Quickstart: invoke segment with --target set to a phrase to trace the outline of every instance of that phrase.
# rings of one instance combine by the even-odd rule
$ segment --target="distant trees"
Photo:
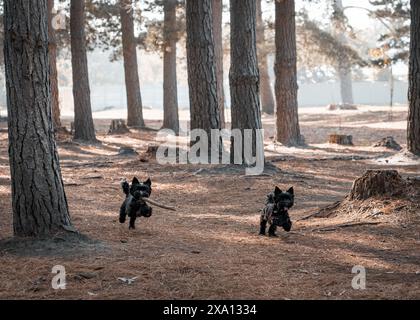
[[[56,130],[61,127],[60,113],[59,98],[58,79],[57,72],[57,44],[55,32],[53,25],[53,21],[54,0],[48,0],[48,28],[49,50],[50,79],[51,85],[51,94],[52,114],[54,129]]]
[[[164,111],[163,128],[172,129],[177,135],[179,132],[178,96],[177,93],[177,73],[176,69],[177,61],[177,46],[178,36],[176,10],[177,12],[177,0],[164,0],[163,5],[164,16],[163,37],[163,74],[163,105]]]
[[[223,47],[223,27],[222,23],[223,7],[223,0],[212,0],[213,37],[214,41],[216,62],[217,93],[218,101],[218,105],[220,112],[220,116],[221,126],[225,128],[225,106],[224,83],[223,58],[224,54]]]
[[[416,0],[411,0],[411,33],[409,67],[409,108],[407,138],[407,142],[408,150],[416,155],[420,155],[420,2]]]
[[[51,234],[61,230],[72,228],[70,220],[53,132],[51,109],[51,93],[49,73],[48,43],[48,9],[47,0],[30,1],[22,0],[4,0],[5,60],[8,116],[9,136],[9,153],[11,173],[13,220],[14,235],[19,236],[42,236]]]
[[[127,102],[127,126],[144,127],[145,125],[143,117],[142,104],[138,71],[137,56],[137,46],[134,31],[134,18],[133,13],[132,0],[120,0],[120,12],[121,24],[122,42],[124,62],[125,79]]]
[[[353,104],[354,102],[353,96],[352,77],[352,66],[351,62],[348,58],[348,54],[342,54],[339,50],[336,53],[338,60],[338,66],[337,70],[340,81],[340,87],[342,103],[347,104]],[[335,36],[338,40],[343,46],[347,45],[347,40],[345,34],[347,28],[346,23],[346,17],[344,13],[343,7],[342,0],[333,0],[333,9],[332,24],[333,22]]]
[[[216,62],[213,33],[212,10],[212,0],[186,0],[187,60],[190,107],[191,129],[202,129],[206,131],[210,137],[211,129],[221,129],[220,113],[217,96]]]
[[[297,93],[298,89],[297,78],[297,65],[295,14],[295,0],[284,0],[282,1],[276,1],[275,8],[276,15],[275,18],[275,36],[276,50],[275,71],[276,81],[275,86],[277,110],[277,140],[286,146],[299,145],[303,143],[300,131],[298,116],[298,108]]]
[[[259,129],[262,129],[260,105],[259,76],[256,42],[256,0],[230,0],[230,7],[231,31],[230,39],[231,53],[231,63],[229,76],[231,99],[232,129],[251,130],[253,134],[252,149],[255,155],[263,153],[263,145],[257,143],[257,135],[260,134]],[[234,152],[234,145],[232,142],[231,152]]]
[[[85,5],[84,0],[71,0],[70,9],[70,23],[71,43],[72,65],[73,84],[74,112],[75,116],[74,121],[74,139],[86,142],[97,142],[96,137],[92,114],[90,95],[86,47],[85,24]]]
[[[267,48],[264,31],[265,29],[265,25],[262,17],[262,13],[261,4],[262,0],[256,0],[257,20],[257,48],[260,77],[261,106],[264,113],[272,115],[274,112],[275,104],[268,71]]]

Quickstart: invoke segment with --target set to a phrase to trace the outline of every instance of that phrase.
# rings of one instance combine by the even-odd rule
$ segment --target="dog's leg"
[[[126,201],[124,201],[120,209],[119,220],[120,223],[124,223],[126,220]]]
[[[267,220],[264,220],[262,217],[260,220],[260,230],[259,235],[266,235],[266,230]]]
[[[134,213],[130,218],[129,225],[129,229],[135,229],[135,225],[136,217]]]
[[[287,232],[290,232],[291,230],[292,225],[292,221],[289,219],[287,219],[287,222],[283,225],[283,229]]]
[[[277,227],[276,225],[272,224],[271,226],[270,224],[269,232],[269,236],[272,237],[277,237],[276,233]]]

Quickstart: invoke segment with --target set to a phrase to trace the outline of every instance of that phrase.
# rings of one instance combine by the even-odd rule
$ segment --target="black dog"
[[[148,198],[150,195],[152,190],[151,185],[151,180],[149,179],[142,183],[134,176],[131,187],[127,181],[123,181],[121,184],[126,197],[120,209],[119,223],[124,223],[127,215],[130,219],[129,224],[129,229],[135,229],[135,222],[137,217],[150,217],[152,214],[152,208],[148,206],[146,202],[142,201],[142,198]]]
[[[278,226],[283,228],[287,232],[291,231],[292,223],[289,216],[288,211],[294,204],[294,191],[292,186],[287,192],[282,192],[277,186],[274,191],[267,196],[267,201],[266,206],[263,210],[260,221],[260,235],[265,235],[267,223],[270,225],[269,230],[269,237],[276,237],[276,230]]]

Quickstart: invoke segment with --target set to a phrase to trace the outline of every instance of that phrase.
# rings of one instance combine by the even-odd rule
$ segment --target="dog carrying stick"
[[[176,211],[177,210],[173,207],[172,207],[165,205],[159,203],[148,198],[142,198],[141,201],[143,201],[152,205],[154,205],[161,208],[172,211]]]

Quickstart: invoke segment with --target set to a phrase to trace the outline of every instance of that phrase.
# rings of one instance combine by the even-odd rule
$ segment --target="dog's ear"
[[[132,181],[133,186],[135,184],[140,184],[140,183],[137,177],[134,177]]]
[[[152,182],[151,181],[149,177],[144,183],[144,184],[149,186],[150,187]]]
[[[282,190],[278,187],[276,186],[274,191],[274,195],[277,196],[281,194],[282,192]]]
[[[294,188],[292,187],[286,192],[292,195],[294,195]]]

